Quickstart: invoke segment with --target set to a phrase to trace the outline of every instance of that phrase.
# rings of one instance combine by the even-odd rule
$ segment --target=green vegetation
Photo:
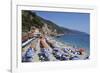
[[[34,27],[39,28],[40,32],[42,33],[46,32],[50,34],[57,34],[55,35],[60,34],[87,34],[79,31],[73,30],[71,30],[67,28],[61,27],[57,25],[51,21],[45,19],[39,16],[34,12],[27,10],[22,10],[22,32],[27,32],[31,30],[29,29],[33,26],[36,26]],[[47,28],[47,30],[45,29],[43,28]],[[55,32],[55,30],[56,30],[56,31]]]
[[[34,26],[40,29],[41,31],[41,28],[45,25],[43,24],[47,24],[48,29],[51,29],[49,30],[54,31],[56,28],[58,34],[59,33],[63,33],[62,29],[54,23],[48,20],[44,19],[41,17],[37,16],[35,12],[28,11],[26,10],[22,10],[22,32],[26,32],[31,30],[29,29],[33,26]]]

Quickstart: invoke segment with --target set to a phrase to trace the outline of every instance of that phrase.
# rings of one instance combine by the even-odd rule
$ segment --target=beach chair
[[[35,53],[34,49],[32,48],[28,48],[28,49],[24,55],[22,55],[22,62],[32,62],[33,57]]]
[[[70,57],[70,60],[77,60],[81,59],[77,56],[72,56],[74,57]]]

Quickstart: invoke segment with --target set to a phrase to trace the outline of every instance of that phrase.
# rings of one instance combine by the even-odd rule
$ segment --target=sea
[[[68,35],[63,35],[55,38],[58,40],[64,43],[74,45],[76,49],[77,48],[83,48],[89,51],[90,51],[90,35],[85,34],[83,35],[78,35],[80,34],[76,35],[70,35],[72,34]]]

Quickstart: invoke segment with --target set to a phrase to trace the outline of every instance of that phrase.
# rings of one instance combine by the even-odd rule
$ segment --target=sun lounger
[[[28,49],[24,55],[22,57],[22,61],[25,62],[32,62],[33,57],[35,53],[36,52],[32,49],[34,48],[28,48]]]
[[[55,61],[57,59],[55,58],[54,57],[52,54],[52,51],[50,49],[52,48],[47,49],[49,48],[42,48],[41,51],[40,55],[41,54],[46,60],[47,62],[47,60],[51,61]]]
[[[64,51],[59,48],[54,48],[53,51],[53,53],[56,58],[56,59],[61,60],[68,60],[69,59],[68,55],[70,54],[64,52]]]
[[[72,56],[74,57],[70,57],[70,60],[77,60],[81,59],[77,56]]]

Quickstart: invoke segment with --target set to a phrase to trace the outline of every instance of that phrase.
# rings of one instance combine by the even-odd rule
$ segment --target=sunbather
[[[55,60],[54,56],[52,55],[52,48],[48,44],[46,41],[45,37],[43,36],[40,37],[41,53],[40,53],[41,55],[46,55],[43,57],[48,58],[48,60]],[[46,59],[47,60],[47,59]]]

